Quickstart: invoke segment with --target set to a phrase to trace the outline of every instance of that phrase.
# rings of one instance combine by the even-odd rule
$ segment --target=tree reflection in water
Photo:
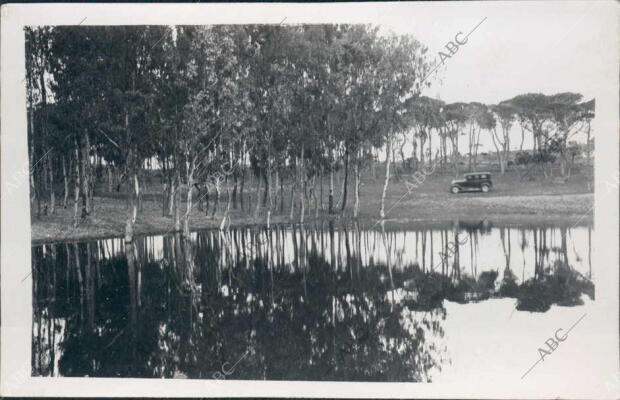
[[[460,223],[439,229],[414,231],[364,230],[355,225],[335,227],[332,223],[319,226],[284,226],[199,232],[186,237],[179,233],[164,236],[134,237],[130,243],[115,239],[33,246],[33,291],[34,305],[32,363],[36,376],[167,377],[292,380],[377,381],[429,381],[449,359],[442,324],[446,317],[444,301],[467,303],[498,297],[515,297],[517,310],[546,311],[553,304],[568,306],[581,304],[582,293],[594,298],[590,265],[585,275],[569,265],[574,258],[582,261],[568,230],[552,228],[514,229]],[[521,250],[519,257],[533,270],[519,279],[511,264],[513,247]],[[499,264],[490,269],[483,264],[491,248],[500,249]],[[534,246],[533,259],[526,261],[526,250]],[[511,247],[511,234],[518,243]],[[576,256],[569,255],[569,243]]]

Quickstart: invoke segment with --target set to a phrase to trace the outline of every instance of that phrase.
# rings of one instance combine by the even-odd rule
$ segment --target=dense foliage
[[[523,94],[493,107],[478,103],[446,103],[420,95],[433,65],[424,46],[410,36],[381,33],[377,27],[362,25],[315,25],[293,26],[254,25],[214,26],[26,27],[27,81],[32,206],[38,205],[37,214],[54,213],[61,186],[64,208],[73,199],[74,225],[93,214],[93,194],[97,183],[108,186],[108,192],[125,190],[128,203],[128,230],[140,211],[146,171],[159,171],[163,214],[172,217],[178,229],[189,229],[188,213],[183,217],[178,208],[183,194],[187,210],[210,193],[216,202],[225,197],[222,226],[226,224],[231,203],[243,202],[246,178],[252,178],[253,214],[284,211],[284,186],[290,187],[291,217],[302,222],[312,200],[317,205],[316,181],[329,178],[327,212],[344,211],[348,201],[348,182],[354,182],[354,217],[359,213],[360,172],[381,158],[387,161],[379,217],[385,217],[385,196],[390,180],[390,168],[399,149],[403,166],[415,170],[432,163],[458,172],[459,136],[468,136],[468,169],[476,168],[481,131],[491,135],[503,173],[508,162],[511,126],[516,121],[534,136],[536,159],[545,161],[559,156],[563,173],[571,158],[569,139],[593,119],[594,101],[580,103],[581,95],[569,92],[556,95]],[[335,201],[335,173],[343,174],[339,201]],[[411,158],[404,155],[405,146],[412,146]]]

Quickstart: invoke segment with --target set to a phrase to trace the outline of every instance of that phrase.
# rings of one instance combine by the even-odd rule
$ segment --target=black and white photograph
[[[201,395],[252,393],[344,396],[426,396],[619,398],[618,329],[618,3],[604,2],[514,2],[221,5],[28,5],[3,7],[2,64],[2,394]]]

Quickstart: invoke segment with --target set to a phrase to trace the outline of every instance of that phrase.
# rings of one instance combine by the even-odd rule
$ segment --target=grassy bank
[[[463,193],[455,195],[449,193],[450,182],[455,175],[437,172],[427,177],[408,192],[405,182],[411,180],[410,175],[392,178],[386,197],[387,220],[393,224],[415,224],[449,220],[486,218],[492,221],[501,221],[511,223],[560,222],[564,224],[589,223],[593,219],[593,198],[591,179],[588,174],[576,174],[564,184],[539,178],[522,182],[520,171],[508,171],[505,175],[493,174],[494,188],[490,193]],[[107,193],[97,189],[98,196],[94,197],[94,215],[80,223],[76,229],[72,225],[72,204],[66,209],[58,207],[54,215],[43,215],[38,218],[32,213],[32,241],[36,242],[112,236],[123,234],[128,211],[125,200],[117,193]],[[135,233],[162,233],[174,230],[174,221],[169,217],[162,216],[161,201],[161,186],[151,183],[146,189],[142,209],[138,216],[135,228]],[[365,226],[373,226],[378,217],[383,181],[380,170],[376,177],[364,176],[360,191],[360,219]],[[196,229],[219,227],[226,201],[225,195],[214,218],[194,206],[190,213],[191,228]],[[250,211],[246,200],[245,210],[231,208],[231,225],[266,223],[266,211],[262,209],[257,219],[252,218],[253,206]],[[319,209],[318,218],[351,218],[354,200],[354,185],[350,185],[346,210],[342,213],[330,215],[324,210]],[[276,211],[270,218],[271,223],[289,222],[290,192],[285,188],[284,212]],[[315,219],[314,206],[311,202],[306,204],[306,222]],[[323,207],[327,207],[327,188],[324,187]],[[299,221],[299,209],[295,208],[295,221]],[[181,205],[181,214],[185,213],[184,201]],[[335,193],[336,201],[340,196],[340,189]]]

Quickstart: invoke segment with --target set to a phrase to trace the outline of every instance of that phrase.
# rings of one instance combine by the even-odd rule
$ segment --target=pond
[[[193,232],[188,238],[179,233],[136,237],[128,244],[122,238],[32,245],[33,309],[32,367],[34,376],[103,377],[148,377],[221,379],[410,382],[431,382],[468,363],[463,335],[472,330],[467,342],[501,340],[479,335],[466,325],[496,313],[518,314],[522,324],[569,307],[584,307],[595,299],[591,258],[592,226],[495,225],[487,220],[438,223],[422,227],[375,226],[366,228],[351,223],[327,222],[308,225],[282,225]],[[510,326],[495,326],[498,337]]]

